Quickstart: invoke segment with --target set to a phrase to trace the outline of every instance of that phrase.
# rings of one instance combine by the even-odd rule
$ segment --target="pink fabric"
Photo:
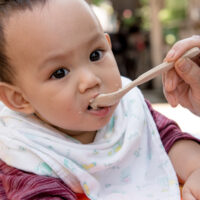
[[[170,149],[176,141],[180,140],[181,139],[192,140],[197,142],[200,143],[200,140],[187,133],[181,131],[181,130],[175,121],[169,119],[157,111],[153,109],[150,103],[146,100],[146,102],[153,117],[155,122],[163,144],[167,153],[168,153]]]
[[[73,200],[84,199],[79,195],[77,195],[70,190],[60,179],[49,177],[41,176],[29,173],[10,167],[0,160],[0,200],[59,200],[63,199],[68,200]],[[147,104],[154,119],[156,123],[161,139],[166,150],[168,152],[174,143],[175,142],[181,139],[186,139],[193,140],[199,143],[199,140],[186,133],[181,132],[180,128],[178,126],[174,121],[170,120],[152,108],[151,104],[147,100]]]
[[[76,196],[61,180],[54,178],[42,176],[40,176],[33,174],[21,171],[12,167],[10,167],[0,160],[0,200],[39,200],[37,199],[44,200],[59,200],[63,199],[72,200],[77,200]]]

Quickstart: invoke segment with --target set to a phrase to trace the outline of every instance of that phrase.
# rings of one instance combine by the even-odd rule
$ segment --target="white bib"
[[[109,123],[97,133],[95,140],[92,144],[83,145],[71,138],[40,121],[35,116],[26,117],[16,113],[6,108],[0,113],[0,158],[9,165],[25,171],[32,172],[36,174],[61,178],[74,192],[83,192],[92,200],[179,200],[180,196],[177,178],[167,155],[162,145],[158,131],[144,99],[139,90],[136,88],[131,91],[122,99]],[[123,85],[126,85],[129,81],[123,78]]]

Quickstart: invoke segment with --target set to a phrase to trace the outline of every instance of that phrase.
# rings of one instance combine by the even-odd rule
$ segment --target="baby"
[[[12,0],[8,1],[1,1],[0,10],[0,75],[1,79],[0,86],[0,98],[6,106],[0,114],[0,158],[8,165],[27,172],[31,172],[35,174],[59,178],[76,193],[85,193],[91,200],[103,200],[164,199],[169,200],[180,199],[178,183],[174,169],[162,145],[155,122],[140,91],[136,88],[130,92],[117,104],[95,110],[90,107],[90,100],[102,93],[109,93],[117,90],[130,81],[120,76],[117,65],[111,50],[111,42],[109,36],[104,33],[96,17],[84,0]],[[181,180],[187,184],[185,199],[193,199],[187,196],[192,195],[197,198],[200,193],[199,189],[195,190],[200,180],[199,163],[200,148],[197,143],[190,141],[188,142],[177,142],[171,150],[170,155],[176,171]],[[193,166],[195,160],[197,165]]]

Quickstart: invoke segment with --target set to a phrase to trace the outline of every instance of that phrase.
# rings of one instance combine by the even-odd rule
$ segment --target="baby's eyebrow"
[[[49,65],[47,64],[53,62],[55,61],[55,62],[61,59],[66,58],[67,54],[69,54],[68,56],[69,58],[70,52],[74,51],[75,50],[71,49],[66,53],[67,52],[53,52],[48,55],[42,62],[40,68],[39,66],[39,70],[44,69],[42,68],[46,68],[44,67]],[[83,45],[92,46],[97,43],[101,40],[105,39],[105,38],[104,34],[98,33],[94,33],[96,34],[91,35],[87,41],[83,41],[83,44],[79,45],[81,46]]]
[[[93,43],[98,40],[104,39],[106,37],[102,34],[98,33],[99,34],[94,34],[90,39],[88,42],[89,44],[92,43]]]
[[[61,59],[65,56],[66,56],[66,53],[52,53],[52,55],[47,56],[47,58],[42,61],[41,65],[40,65],[38,70],[41,70],[49,66],[48,63],[54,62],[55,60],[55,62]]]

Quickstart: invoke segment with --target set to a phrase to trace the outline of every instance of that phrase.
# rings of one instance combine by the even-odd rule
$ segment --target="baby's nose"
[[[101,82],[100,78],[95,74],[92,72],[88,70],[83,71],[85,72],[82,71],[81,75],[78,77],[80,78],[79,81],[79,87],[78,85],[80,93],[84,93],[85,92],[89,89],[91,89],[95,87],[99,87],[99,86]]]

